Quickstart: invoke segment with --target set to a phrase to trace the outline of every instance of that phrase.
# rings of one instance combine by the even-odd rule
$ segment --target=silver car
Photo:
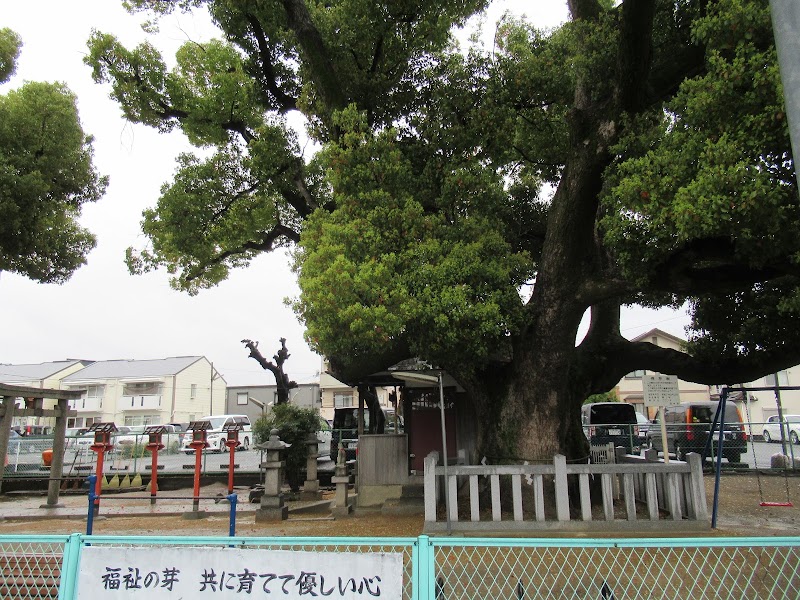
[[[781,436],[781,423],[778,415],[771,416],[764,425],[762,433],[765,442],[777,441],[779,442],[783,439],[788,439],[793,444],[798,444],[800,441],[800,415],[792,414],[784,414],[783,431],[784,437]]]

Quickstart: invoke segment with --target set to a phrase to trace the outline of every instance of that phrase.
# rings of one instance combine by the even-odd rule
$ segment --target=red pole
[[[151,504],[156,504],[157,486],[158,448],[156,445],[151,451],[152,455],[151,466],[151,494]]]
[[[95,491],[95,499],[94,504],[95,510],[95,514],[99,513],[100,498],[103,478],[103,468],[105,449],[105,445],[97,450],[96,476]]]
[[[236,446],[234,445],[229,445],[229,462],[228,485],[228,493],[229,495],[233,493],[234,475],[235,454]]]
[[[194,485],[193,494],[194,492],[193,509],[195,512],[199,512],[200,488],[200,477],[202,457],[202,452],[200,447],[195,447],[195,462]]]

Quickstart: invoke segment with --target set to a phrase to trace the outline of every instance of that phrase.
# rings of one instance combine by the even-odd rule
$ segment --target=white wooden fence
[[[448,483],[443,488],[444,468],[438,465],[439,453],[433,452],[424,459],[425,531],[443,531],[446,525],[453,531],[513,531],[555,529],[611,530],[628,529],[697,529],[710,527],[700,455],[688,454],[686,462],[672,460],[668,465],[650,456],[617,455],[615,464],[567,464],[564,455],[556,455],[552,464],[536,465],[502,465],[470,466],[448,465]],[[593,510],[590,481],[593,477],[600,479],[600,496]],[[437,504],[448,493],[449,518],[437,515]],[[488,486],[490,505],[481,510],[480,499],[481,483]],[[501,489],[510,490],[512,502],[501,502]],[[510,485],[501,486],[501,478],[510,479]],[[545,502],[545,486],[554,493],[547,493],[549,505]],[[569,494],[570,486],[574,497],[571,505]],[[503,504],[511,508],[504,515]]]

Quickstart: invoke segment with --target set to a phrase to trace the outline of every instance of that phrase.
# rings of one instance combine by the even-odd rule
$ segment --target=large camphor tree
[[[225,40],[185,44],[171,70],[151,45],[126,50],[112,35],[95,33],[88,62],[130,119],[167,131],[179,126],[205,153],[181,156],[175,177],[142,222],[151,247],[128,254],[134,272],[165,266],[174,274],[173,284],[192,293],[223,281],[228,271],[273,248],[294,244],[301,294],[295,304],[313,347],[328,356],[342,380],[354,383],[367,374],[413,355],[448,370],[468,392],[475,409],[480,451],[496,459],[548,459],[557,451],[576,459],[586,455],[578,407],[587,396],[609,390],[630,370],[647,369],[702,383],[740,383],[800,362],[798,273],[800,213],[767,0],[570,0],[571,22],[552,32],[506,17],[497,27],[494,48],[462,51],[451,45],[450,30],[483,7],[481,0],[383,2],[372,0],[177,1],[135,0],[133,10],[208,9]],[[693,319],[688,354],[626,340],[620,333],[621,305],[681,306],[687,302]],[[285,119],[301,112],[319,151],[308,161]],[[591,316],[588,334],[576,344],[579,323],[588,310]]]
[[[15,272],[36,281],[48,283],[62,283],[86,262],[86,256],[95,246],[95,237],[78,223],[83,204],[101,198],[108,180],[98,175],[92,163],[92,138],[83,132],[77,110],[75,96],[62,83],[26,82],[19,87],[0,95],[0,271]],[[8,82],[14,74],[22,42],[16,33],[4,27],[0,32],[0,83]]]

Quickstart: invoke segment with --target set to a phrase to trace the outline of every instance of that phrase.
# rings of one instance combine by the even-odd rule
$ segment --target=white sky
[[[194,297],[170,289],[166,272],[131,277],[124,263],[124,252],[129,245],[140,249],[146,242],[139,229],[142,210],[156,204],[161,185],[172,178],[177,153],[192,149],[180,133],[164,135],[142,126],[125,123],[118,107],[108,96],[108,88],[92,83],[90,70],[82,61],[92,28],[117,35],[129,48],[146,38],[138,24],[144,17],[127,15],[117,0],[25,0],[0,0],[0,28],[9,27],[19,33],[24,43],[14,79],[0,87],[1,95],[25,81],[64,81],[77,96],[79,112],[85,132],[94,136],[95,163],[100,173],[111,177],[106,195],[99,202],[85,206],[81,221],[99,240],[85,265],[63,286],[38,284],[12,273],[0,273],[0,364],[25,364],[77,358],[94,360],[163,358],[168,356],[205,355],[222,374],[228,385],[274,384],[273,377],[250,358],[240,339],[258,339],[264,356],[271,356],[279,347],[278,339],[285,336],[291,356],[285,367],[290,377],[299,382],[316,381],[321,361],[303,341],[303,328],[282,299],[299,293],[284,252],[258,258],[249,268],[233,272],[229,280]],[[168,63],[179,45],[188,39],[203,41],[213,34],[209,22],[204,17],[179,14],[165,18],[156,42]],[[682,337],[687,316],[670,311],[626,310],[622,334],[630,338],[656,327]],[[540,0],[535,3],[519,2],[496,2],[486,22],[493,23],[505,9],[531,14],[540,27],[554,26],[566,17],[565,0]],[[491,45],[492,25],[485,37]]]

